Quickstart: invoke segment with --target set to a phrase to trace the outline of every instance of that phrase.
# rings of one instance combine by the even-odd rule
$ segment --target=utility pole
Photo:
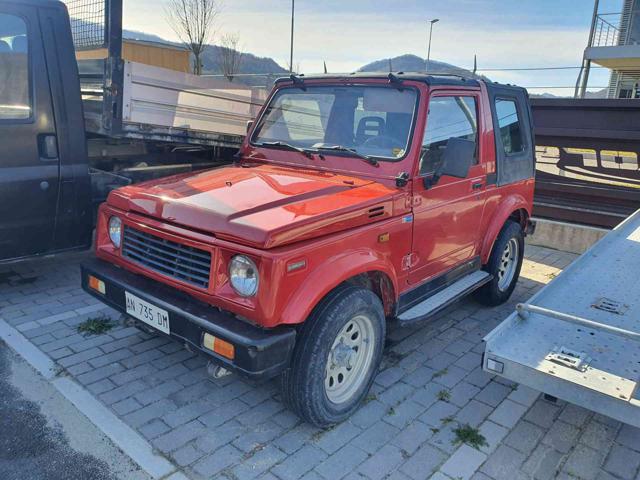
[[[293,73],[293,62],[294,40],[294,30],[295,8],[295,0],[292,0],[291,15],[291,27],[290,50],[290,73]]]
[[[586,57],[586,48],[583,56],[583,61],[577,81],[574,96],[576,98],[584,98],[587,88],[591,65],[591,60]],[[591,26],[587,48],[591,47],[594,42],[595,31],[599,8],[599,0],[595,0]]]
[[[430,62],[430,57],[431,43],[432,37],[433,25],[439,21],[439,19],[434,19],[429,21],[430,27],[429,31],[428,46],[428,52],[426,64],[425,69],[425,71],[429,72]]]

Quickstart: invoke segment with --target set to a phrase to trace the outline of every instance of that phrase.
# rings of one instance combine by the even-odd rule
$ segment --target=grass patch
[[[438,392],[437,395],[438,400],[446,402],[449,402],[451,398],[451,395],[449,391],[444,389]]]
[[[111,330],[115,325],[108,317],[104,316],[98,317],[93,317],[86,320],[78,325],[77,329],[78,333],[80,333],[86,336],[89,335],[98,335],[103,334]]]
[[[391,408],[390,406],[387,412],[387,415],[392,416],[396,414],[395,408],[392,406]]]
[[[449,369],[445,368],[433,374],[432,379],[438,378],[443,376],[447,374]]]
[[[479,431],[477,428],[474,428],[467,424],[465,424],[454,429],[453,431],[456,437],[454,443],[457,444],[461,444],[463,443],[468,445],[479,450],[482,446],[489,446],[485,438]]]
[[[455,417],[453,416],[448,416],[443,418],[442,417],[441,422],[444,426],[445,425],[452,423],[455,419]]]
[[[368,394],[363,403],[366,404],[372,401],[378,400],[377,399],[377,395],[373,393],[369,393],[371,394]]]

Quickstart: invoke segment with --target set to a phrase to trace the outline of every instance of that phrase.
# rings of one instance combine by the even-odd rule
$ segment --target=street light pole
[[[291,28],[290,51],[290,73],[293,73],[293,60],[294,38],[294,29],[295,7],[295,0],[292,0],[291,17]]]
[[[425,71],[428,71],[430,66],[430,59],[431,41],[432,37],[433,25],[439,21],[439,19],[434,19],[430,21],[429,20],[430,26],[428,44],[428,51],[427,60],[425,68]]]

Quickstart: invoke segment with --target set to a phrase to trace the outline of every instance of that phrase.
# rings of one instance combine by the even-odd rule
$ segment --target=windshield
[[[278,91],[271,101],[255,130],[252,140],[254,145],[282,142],[302,149],[334,149],[338,146],[353,150],[358,154],[375,157],[381,160],[393,161],[402,159],[407,152],[417,100],[417,91],[412,88],[399,89],[385,86],[309,86],[304,88],[284,88]]]

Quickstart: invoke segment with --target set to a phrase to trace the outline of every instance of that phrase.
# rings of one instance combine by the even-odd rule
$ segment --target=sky
[[[572,95],[579,70],[513,71],[488,71],[492,69],[542,67],[578,67],[588,39],[594,0],[295,0],[294,66],[302,73],[321,72],[325,61],[330,72],[351,72],[372,61],[410,53],[426,58],[429,19],[439,18],[439,22],[434,25],[431,49],[431,59],[471,69],[475,53],[478,60],[478,70],[493,80],[525,86],[533,93],[547,92],[558,95]],[[281,66],[289,65],[291,0],[223,0],[213,43],[224,33],[238,33],[244,50],[259,56],[273,57]],[[177,40],[175,33],[169,28],[163,6],[168,0],[124,0],[124,28],[158,35],[169,40]],[[608,86],[609,70],[592,69],[589,87],[595,90]],[[620,12],[623,0],[600,0],[600,12]]]

